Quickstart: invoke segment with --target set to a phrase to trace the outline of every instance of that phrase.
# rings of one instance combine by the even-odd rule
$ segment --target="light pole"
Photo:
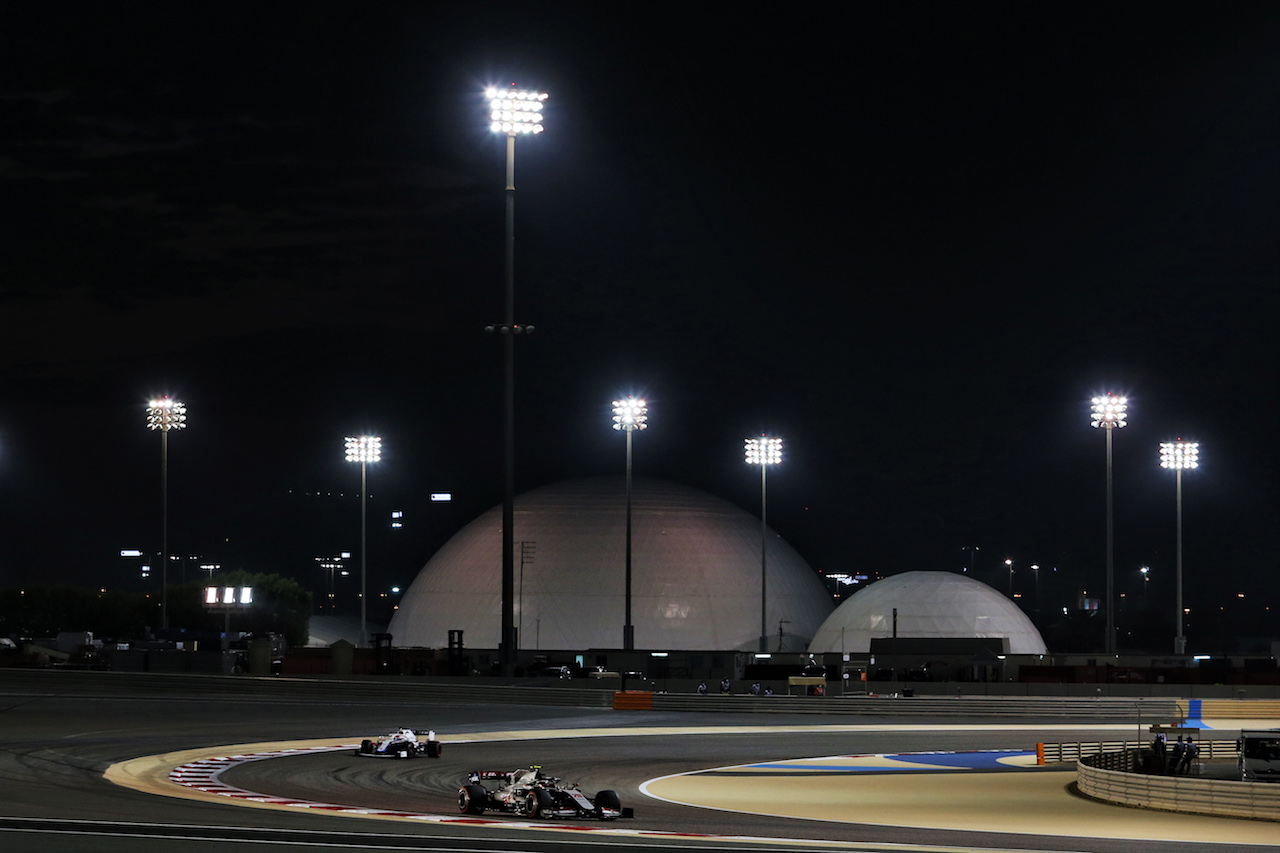
[[[186,409],[184,403],[165,397],[151,400],[147,407],[147,424],[149,429],[160,431],[161,435],[162,558],[161,589],[162,628],[166,630],[169,626],[169,613],[167,607],[167,568],[169,562],[167,536],[167,459],[168,431],[186,428]]]
[[[1172,442],[1160,443],[1161,467],[1175,470],[1176,478],[1176,590],[1177,632],[1175,638],[1175,654],[1185,654],[1186,643],[1184,633],[1182,532],[1182,497],[1181,478],[1183,469],[1198,467],[1198,442],[1185,442],[1179,439]]]
[[[623,643],[624,650],[634,650],[634,627],[632,623],[632,529],[631,517],[632,495],[632,433],[638,429],[642,430],[647,428],[647,408],[644,399],[637,400],[629,396],[624,400],[613,400],[613,429],[625,432],[626,436],[626,523],[625,546],[625,617]]]
[[[969,551],[969,561],[964,571],[967,572],[973,571],[975,567],[976,553],[980,548],[974,544],[969,546],[964,546],[960,549],[963,551]]]
[[[1112,430],[1126,426],[1125,414],[1127,407],[1127,398],[1108,393],[1092,399],[1091,426],[1105,430],[1106,436],[1106,629],[1105,651],[1109,656],[1116,653],[1114,607],[1113,532],[1112,438]]]
[[[502,620],[499,655],[503,671],[509,675],[515,661],[514,580],[514,336],[526,331],[532,334],[533,326],[520,327],[514,321],[514,205],[515,201],[514,170],[515,140],[518,135],[542,133],[542,105],[549,95],[545,93],[514,89],[499,89],[491,87],[484,92],[490,108],[491,132],[506,134],[504,305],[503,322],[485,327],[486,331],[503,336],[504,392],[502,591]]]
[[[1029,567],[1033,570],[1035,597],[1034,607],[1036,612],[1039,613],[1039,583],[1038,576],[1040,566],[1037,564],[1033,564]]]
[[[364,435],[357,437],[349,437],[345,438],[346,454],[346,462],[359,462],[361,466],[361,574],[360,607],[361,620],[359,645],[363,648],[367,643],[366,615],[367,563],[367,469],[368,463],[381,461],[381,437]]]
[[[759,652],[764,653],[768,651],[767,620],[767,588],[766,555],[767,528],[766,521],[766,473],[769,465],[780,463],[782,440],[778,438],[751,438],[745,439],[745,461],[749,464],[760,464],[761,476],[761,628],[759,642]]]
[[[1009,592],[1009,596],[1012,601],[1014,597],[1013,592],[1013,576],[1014,572],[1013,567],[1013,559],[1006,559],[1005,563],[1008,568]]]

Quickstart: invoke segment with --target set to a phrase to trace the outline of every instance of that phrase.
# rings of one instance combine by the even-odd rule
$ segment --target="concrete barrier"
[[[1261,783],[1146,774],[1132,772],[1140,760],[1140,750],[1125,750],[1082,757],[1077,763],[1077,785],[1081,793],[1099,800],[1130,806],[1168,811],[1280,821],[1280,785]]]

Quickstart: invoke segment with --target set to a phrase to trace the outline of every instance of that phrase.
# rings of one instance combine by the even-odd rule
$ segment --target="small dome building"
[[[664,481],[635,478],[632,490],[632,620],[636,649],[756,650],[760,629],[760,520],[730,503],[698,490]],[[574,480],[533,490],[515,498],[513,536],[516,543],[515,620],[523,650],[621,649],[625,619],[625,480],[618,477]],[[396,646],[444,648],[450,630],[461,629],[467,648],[497,648],[501,629],[502,513],[499,505],[454,535],[427,563],[405,593],[388,629]],[[770,529],[767,548],[767,614],[771,649],[778,646],[777,627],[784,627],[783,647],[799,653],[834,607],[816,574],[796,551]],[[521,542],[533,544],[532,558],[520,566]]]
[[[853,595],[832,612],[815,634],[809,648],[810,653],[866,653],[870,651],[871,639],[894,637],[894,609],[897,608],[897,637],[902,638],[1008,638],[1008,653],[1013,654],[1046,654],[1046,646],[1036,627],[1015,603],[988,585],[961,574],[933,571],[911,571],[879,580]]]

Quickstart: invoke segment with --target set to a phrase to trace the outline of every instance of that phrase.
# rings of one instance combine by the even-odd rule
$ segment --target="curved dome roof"
[[[663,481],[635,478],[632,490],[632,619],[636,649],[727,650],[757,648],[760,626],[760,520],[732,504],[695,489]],[[625,479],[620,477],[574,480],[537,489],[515,498],[513,536],[516,543],[515,618],[523,649],[622,648],[625,617]],[[501,629],[501,506],[490,510],[453,536],[429,561],[405,593],[388,629],[398,646],[444,647],[451,629],[463,629],[466,648],[497,648]],[[799,652],[834,606],[817,576],[796,551],[770,529],[767,550],[767,623],[773,632],[785,620],[785,647]],[[534,544],[532,560],[519,567],[521,541]]]
[[[871,638],[893,637],[893,609],[898,611],[898,638],[967,638],[1008,637],[1010,654],[1044,654],[1047,648],[1037,629],[1016,604],[991,587],[966,576],[949,572],[914,571],[891,576],[871,584],[842,603],[826,620],[815,634],[809,648],[810,653],[840,652],[869,653]]]

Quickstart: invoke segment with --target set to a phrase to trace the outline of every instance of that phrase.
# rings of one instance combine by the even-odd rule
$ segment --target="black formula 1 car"
[[[511,771],[478,771],[470,773],[467,782],[460,790],[458,796],[459,809],[463,814],[478,815],[490,809],[530,818],[592,818],[607,821],[630,815],[630,810],[623,810],[618,796],[613,790],[602,790],[590,799],[574,784],[564,784],[561,779],[545,775],[538,765],[526,769]]]
[[[356,752],[358,756],[409,759],[423,754],[432,758],[441,757],[442,745],[435,737],[435,731],[416,731],[405,726],[391,733],[375,740],[364,739]]]

